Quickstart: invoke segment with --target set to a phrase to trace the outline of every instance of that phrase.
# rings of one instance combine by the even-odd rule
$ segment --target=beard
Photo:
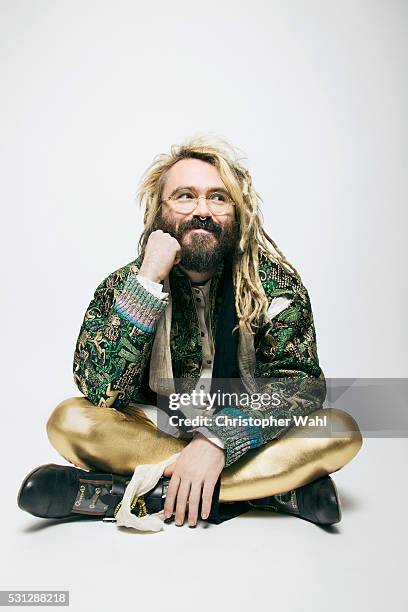
[[[179,263],[186,269],[197,272],[204,272],[216,268],[223,262],[232,262],[233,257],[238,251],[238,246],[240,235],[240,224],[234,219],[224,227],[217,223],[209,216],[203,221],[198,217],[194,217],[188,221],[180,223],[177,230],[173,221],[168,216],[164,216],[161,208],[157,215],[152,231],[160,229],[176,238],[181,247],[181,259]],[[205,229],[207,232],[188,232],[193,229]]]

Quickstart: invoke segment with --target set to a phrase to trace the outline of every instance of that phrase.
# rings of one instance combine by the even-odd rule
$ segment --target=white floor
[[[253,512],[218,526],[202,524],[195,529],[170,525],[160,534],[142,534],[118,529],[115,525],[98,522],[62,523],[37,519],[19,510],[16,505],[16,495],[21,481],[28,471],[41,464],[49,462],[64,463],[50,447],[44,435],[37,443],[28,430],[19,436],[19,447],[10,439],[2,444],[6,459],[3,463],[2,541],[1,590],[61,589],[70,591],[70,609],[77,611],[94,610],[110,612],[120,608],[136,610],[207,610],[224,608],[242,610],[283,607],[285,611],[342,612],[346,610],[405,612],[408,608],[406,579],[407,521],[408,499],[406,489],[405,466],[408,454],[408,440],[368,439],[357,457],[334,476],[342,500],[343,520],[337,527],[324,529],[290,516]]]

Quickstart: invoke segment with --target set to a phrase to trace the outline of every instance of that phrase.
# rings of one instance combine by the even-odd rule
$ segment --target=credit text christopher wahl
[[[239,394],[239,400],[236,393],[211,393],[195,390],[190,393],[174,393],[169,396],[169,408],[177,411],[186,407],[193,409],[190,416],[178,413],[170,416],[169,421],[170,425],[178,427],[182,426],[189,427],[211,427],[211,425],[233,427],[260,427],[275,426],[279,427],[300,426],[309,426],[313,427],[326,425],[327,416],[295,415],[287,417],[268,415],[263,416],[258,414],[253,416],[240,413],[234,406],[249,406],[255,411],[273,407],[277,408],[282,404],[278,393]],[[200,409],[200,415],[193,408],[201,408],[211,412],[216,402],[229,408],[228,413],[221,414],[203,413]]]
[[[180,427],[180,426],[191,427],[210,427],[214,424],[218,426],[239,427],[257,427],[276,426],[280,427],[299,426],[308,426],[312,427],[321,426],[326,426],[327,416],[309,416],[293,415],[287,418],[270,416],[266,417],[258,417],[235,415],[198,415],[191,417],[187,417],[175,414],[169,417],[169,422],[171,426]]]

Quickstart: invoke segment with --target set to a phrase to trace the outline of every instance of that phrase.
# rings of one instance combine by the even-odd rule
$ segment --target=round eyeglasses
[[[227,214],[235,204],[226,193],[220,192],[213,192],[207,197],[202,196],[196,197],[191,191],[184,190],[168,197],[164,202],[170,203],[174,210],[183,214],[189,214],[194,211],[197,207],[201,198],[204,198],[210,211],[216,216],[221,216]]]

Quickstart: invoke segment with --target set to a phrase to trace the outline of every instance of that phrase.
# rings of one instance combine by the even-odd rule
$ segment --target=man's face
[[[225,190],[225,186],[220,177],[217,168],[207,162],[200,160],[190,158],[179,161],[173,165],[166,175],[162,196],[163,203],[160,208],[154,224],[154,230],[160,229],[170,234],[177,239],[181,246],[181,259],[180,263],[185,269],[200,272],[204,272],[215,268],[224,260],[231,258],[237,246],[239,239],[239,225],[236,219],[234,206],[230,206],[226,214],[220,215],[214,214],[209,208],[205,199],[219,189]],[[170,195],[177,193],[179,189],[186,188],[195,197],[202,196],[195,210],[187,214],[176,211],[172,205],[172,201],[165,202]]]

